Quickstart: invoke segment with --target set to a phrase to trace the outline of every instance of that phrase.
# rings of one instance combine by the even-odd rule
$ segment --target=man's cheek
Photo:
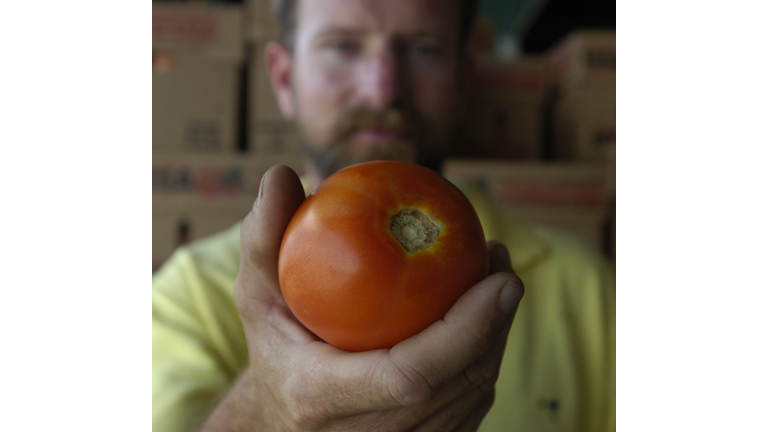
[[[457,89],[455,80],[451,79],[442,79],[422,84],[419,100],[419,104],[424,115],[428,117],[436,119],[449,117],[454,109],[457,97]]]
[[[302,78],[307,91],[310,92],[320,98],[336,98],[344,94],[344,89],[349,87],[351,77],[350,72],[346,69],[335,68],[329,67],[321,62],[313,62],[313,67],[305,69]]]
[[[323,131],[329,135],[335,124],[335,120],[343,109],[343,87],[341,82],[335,80],[331,77],[319,75],[306,78],[301,104],[306,108],[307,116],[306,115],[304,121],[313,123],[317,133]]]

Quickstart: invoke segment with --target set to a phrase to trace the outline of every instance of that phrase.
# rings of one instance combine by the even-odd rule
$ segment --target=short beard
[[[303,155],[308,158],[319,177],[324,180],[334,173],[345,167],[359,163],[378,160],[390,160],[415,163],[419,163],[416,147],[414,144],[408,142],[404,143],[399,143],[392,147],[377,149],[373,149],[362,154],[357,154],[347,151],[350,147],[349,143],[334,144],[324,151],[320,152],[313,151],[307,144],[303,136],[299,136],[299,147]]]
[[[439,162],[435,165],[435,158],[425,153],[424,138],[424,121],[411,110],[400,108],[393,108],[383,111],[378,111],[367,109],[358,109],[345,114],[334,128],[332,143],[325,146],[326,150],[318,152],[309,145],[306,135],[299,126],[298,141],[298,146],[303,155],[308,158],[320,178],[324,180],[337,171],[351,165],[364,162],[378,160],[391,160],[423,164],[435,170],[439,170]],[[392,144],[362,148],[354,146],[351,140],[352,135],[361,128],[383,126],[399,129],[406,139]]]

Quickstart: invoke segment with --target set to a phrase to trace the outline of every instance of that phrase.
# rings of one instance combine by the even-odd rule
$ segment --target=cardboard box
[[[278,163],[286,164],[299,174],[303,174],[303,161],[298,158],[291,159],[284,157],[250,157],[227,155],[210,156],[194,155],[179,155],[173,156],[153,155],[153,250],[153,269],[166,260],[178,245],[213,234],[234,224],[247,214],[256,198],[262,175],[272,166]]]
[[[296,142],[295,128],[293,122],[285,119],[278,107],[267,70],[265,51],[266,44],[270,41],[279,39],[279,35],[273,35],[258,40],[254,40],[250,50],[249,59],[249,151],[259,155],[284,155],[291,156],[299,154]]]
[[[189,196],[185,197],[164,198],[153,197],[152,232],[153,239],[152,250],[152,263],[153,271],[165,262],[177,247],[184,244],[216,233],[230,227],[239,221],[250,211],[255,199],[249,199],[244,197],[232,198],[217,198]]]
[[[551,50],[548,56],[557,76],[556,100],[551,114],[552,122],[552,155],[554,159],[589,161],[601,162],[604,145],[615,144],[616,136],[616,36],[614,30],[600,30],[580,29],[569,34]]]
[[[170,154],[186,152],[217,153],[233,152],[237,150],[237,129],[240,74],[244,59],[244,44],[242,30],[242,12],[239,6],[214,6],[183,4],[155,4],[153,9],[153,152]]]
[[[554,76],[547,60],[542,57],[525,57],[512,62],[503,62],[492,57],[477,57],[476,61],[474,85],[468,102],[463,132],[463,140],[470,150],[464,154],[474,157],[499,157],[503,158],[535,160],[542,158],[546,128],[544,110],[550,96]]]
[[[152,163],[153,187],[153,196],[161,198],[166,197],[188,196],[233,197],[244,196],[255,200],[262,175],[275,164],[285,164],[302,176],[305,162],[299,157],[269,156],[220,155],[215,156],[201,155],[154,155]]]
[[[592,164],[460,160],[447,160],[442,172],[449,178],[456,178],[478,187],[508,215],[533,223],[551,226],[571,233],[598,250],[605,250],[605,231],[608,199],[605,189],[605,171],[600,165]]]
[[[484,54],[488,55],[492,54],[495,46],[496,34],[496,27],[493,21],[487,17],[478,16],[468,36],[467,46],[470,53],[479,54]]]
[[[598,84],[588,81],[573,81],[567,84],[563,84],[558,87],[557,96],[552,117],[553,132],[552,153],[555,159],[569,160],[596,161],[602,160],[604,152],[604,147],[611,144],[615,146],[616,138],[616,97],[615,80],[613,85]]]
[[[616,65],[616,35],[615,30],[580,29],[572,32],[550,50],[549,59],[560,81],[588,81],[595,83],[615,81]]]
[[[249,41],[263,40],[276,35],[280,35],[281,30],[273,10],[271,0],[245,0],[246,26],[246,36]]]

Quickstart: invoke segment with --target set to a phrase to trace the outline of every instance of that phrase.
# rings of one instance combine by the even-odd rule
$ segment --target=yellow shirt
[[[513,324],[496,388],[495,402],[479,431],[615,431],[615,271],[602,256],[571,236],[511,219],[494,208],[479,192],[464,189],[480,216],[487,239],[501,240],[508,247],[514,269],[524,282],[526,291]],[[153,431],[158,432],[183,432],[199,423],[246,365],[248,356],[243,331],[233,297],[233,287],[239,264],[239,224],[220,233],[178,249],[163,267],[153,274]]]

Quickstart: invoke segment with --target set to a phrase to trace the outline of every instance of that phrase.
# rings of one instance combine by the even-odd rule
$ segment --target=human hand
[[[298,176],[286,167],[277,165],[264,174],[258,200],[241,226],[241,263],[235,286],[235,298],[242,320],[250,357],[248,367],[234,387],[204,425],[204,430],[218,430],[218,426],[227,425],[228,430],[359,430],[382,431],[420,430],[476,430],[493,403],[495,384],[510,327],[523,292],[522,281],[513,273],[505,246],[489,241],[490,276],[477,284],[461,297],[444,318],[422,332],[390,349],[355,353],[345,352],[319,340],[296,320],[283,299],[278,282],[277,260],[283,233],[294,212],[305,198]]]

